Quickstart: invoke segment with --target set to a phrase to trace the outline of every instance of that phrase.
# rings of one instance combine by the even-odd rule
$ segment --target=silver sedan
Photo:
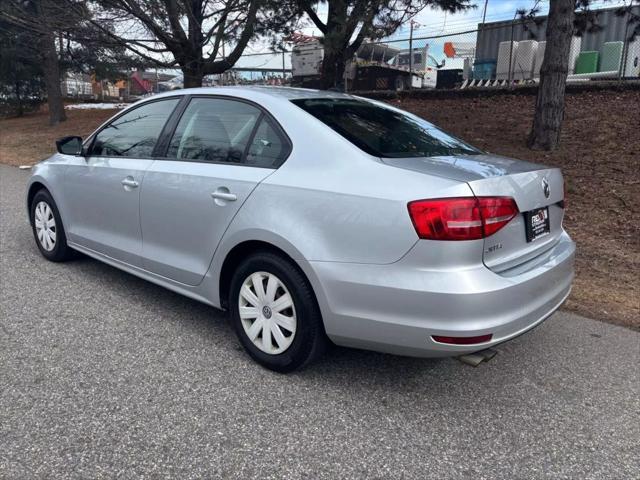
[[[229,310],[238,338],[251,357],[268,368],[284,372],[303,366],[322,352],[328,340],[341,345],[412,356],[453,356],[482,350],[515,337],[539,324],[559,307],[569,294],[574,274],[574,245],[562,226],[565,203],[563,179],[558,169],[486,154],[416,116],[386,104],[338,93],[282,88],[204,88],[166,93],[136,103],[107,121],[88,138],[66,137],[57,142],[58,153],[35,166],[28,186],[27,205],[37,247],[48,260],[63,261],[80,252],[162,286],[215,307]]]

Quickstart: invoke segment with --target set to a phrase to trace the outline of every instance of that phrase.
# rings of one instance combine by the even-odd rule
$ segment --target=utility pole
[[[513,20],[511,24],[511,37],[510,41],[509,60],[508,83],[508,88],[513,88],[512,81],[513,80],[512,75],[513,52],[514,32],[515,23],[518,12],[515,12]]]
[[[127,102],[130,96],[130,88],[131,74],[131,70],[130,72],[128,68],[127,70],[126,89],[126,100]]]
[[[409,89],[412,90],[413,60],[413,31],[415,22],[412,18],[410,21],[410,27],[409,50]]]
[[[282,85],[284,85],[286,76],[285,61],[285,51],[283,48],[282,55]]]
[[[483,13],[482,25],[484,26],[485,22],[487,9],[488,1],[489,0],[485,0],[484,8]]]

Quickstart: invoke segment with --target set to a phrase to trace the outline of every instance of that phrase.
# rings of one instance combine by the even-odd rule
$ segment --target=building
[[[62,95],[66,97],[83,98],[87,98],[92,97],[93,93],[91,77],[87,74],[81,73],[67,72],[61,82],[61,87]]]
[[[171,88],[167,88],[163,85],[171,82],[177,75],[164,73],[156,71],[146,71],[138,70],[131,75],[130,80],[129,93],[132,95],[143,95],[151,93],[155,93]]]
[[[94,76],[92,82],[92,86],[93,94],[94,98],[98,99],[113,98],[120,98],[120,92],[116,85],[110,81],[104,80],[96,80]]]
[[[533,21],[511,20],[479,24],[476,45],[475,57],[477,62],[497,61],[500,42],[531,40],[529,39],[545,40],[546,32],[547,16],[537,17],[542,22],[538,25]],[[601,30],[596,32],[584,32],[581,37],[581,51],[599,51],[605,42],[621,41],[626,42],[635,25],[629,25],[629,17],[615,15],[618,8],[614,7],[595,11]],[[632,7],[636,15],[640,15],[640,6]]]

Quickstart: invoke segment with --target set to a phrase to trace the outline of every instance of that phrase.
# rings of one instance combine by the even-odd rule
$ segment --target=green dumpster
[[[576,60],[575,71],[576,74],[593,73],[597,72],[599,53],[598,51],[582,51],[578,56]]]

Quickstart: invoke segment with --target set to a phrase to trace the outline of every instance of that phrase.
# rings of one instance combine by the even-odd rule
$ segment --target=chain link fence
[[[393,38],[378,42],[365,43],[348,63],[343,78],[337,81],[335,87],[351,91],[435,88],[463,89],[476,88],[510,88],[539,82],[541,66],[546,48],[544,26],[529,24],[525,21],[516,20],[483,25],[476,29],[461,32],[411,38]],[[640,38],[632,39],[628,37],[628,25],[619,23],[613,28],[607,23],[604,32],[588,33],[572,39],[570,49],[568,82],[611,81],[640,81]],[[318,87],[324,54],[320,38],[299,35],[292,37],[292,50],[273,53],[243,55],[229,74],[218,79],[217,84],[252,84]]]
[[[252,53],[243,55],[236,63],[231,71],[225,74],[216,76],[212,79],[216,84],[223,85],[233,84],[238,85],[248,84],[263,85],[290,85],[292,69],[291,65],[292,57],[292,50],[285,50],[280,52]]]
[[[540,72],[546,49],[546,26],[543,21],[513,20],[481,24],[477,28],[458,32],[424,36],[415,34],[407,38],[392,37],[381,41],[364,43],[347,63],[344,73],[332,86],[340,90],[353,91],[428,89],[514,88],[520,85],[536,85],[540,78]],[[640,81],[640,38],[631,38],[630,33],[635,27],[630,21],[615,14],[614,9],[600,10],[601,30],[574,37],[571,42],[568,70],[568,83],[586,83],[596,81]],[[245,53],[231,69],[223,74],[205,77],[204,86],[243,85],[280,85],[322,88],[321,74],[324,52],[321,38],[294,33],[289,39],[289,49],[276,52]],[[63,93],[74,99],[116,97],[124,99],[182,87],[182,80],[178,70],[171,75],[150,72],[137,72],[115,85],[98,85],[86,76],[69,76],[62,81]]]

